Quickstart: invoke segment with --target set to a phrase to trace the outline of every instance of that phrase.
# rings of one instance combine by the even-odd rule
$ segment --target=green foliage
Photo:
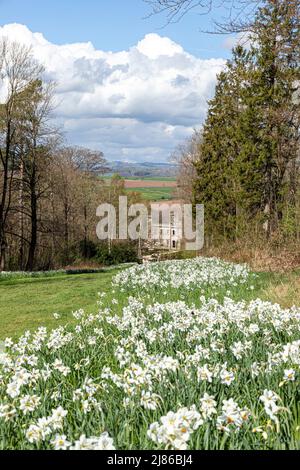
[[[230,239],[238,238],[250,229],[264,229],[269,237],[279,229],[284,218],[284,208],[288,205],[294,205],[298,177],[296,161],[299,154],[299,104],[295,94],[300,82],[300,68],[299,53],[300,49],[299,10],[297,2],[269,1],[264,8],[259,9],[251,38],[251,46],[248,51],[241,46],[234,48],[232,60],[228,62],[226,70],[219,75],[215,96],[210,102],[207,119],[204,127],[202,143],[196,165],[197,176],[194,187],[194,202],[204,204],[206,213],[206,228],[212,236],[220,235]],[[293,212],[289,210],[289,218]]]
[[[138,257],[137,253],[138,251],[136,245],[132,243],[127,243],[123,242],[125,243],[121,243],[113,244],[110,248],[107,243],[105,244],[101,244],[98,248],[96,258],[99,263],[108,266],[126,263],[134,262],[138,262]]]
[[[79,244],[79,252],[83,259],[91,259],[95,257],[97,253],[97,247],[95,243],[93,241],[83,239],[85,240],[81,240]]]

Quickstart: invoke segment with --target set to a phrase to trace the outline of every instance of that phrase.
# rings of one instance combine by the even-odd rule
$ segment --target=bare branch
[[[182,18],[193,10],[199,15],[213,15],[213,11],[225,11],[224,16],[220,22],[213,18],[211,19],[214,26],[214,30],[204,32],[225,34],[249,30],[251,26],[255,11],[260,5],[264,3],[264,0],[144,0],[144,2],[150,5],[151,9],[148,17],[159,14],[165,15],[166,19],[166,24],[178,23]]]

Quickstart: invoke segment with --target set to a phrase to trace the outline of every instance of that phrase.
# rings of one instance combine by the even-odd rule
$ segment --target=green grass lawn
[[[0,284],[0,339],[7,337],[14,337],[18,336],[28,329],[35,329],[40,326],[57,327],[58,321],[53,317],[53,313],[58,313],[62,316],[58,323],[64,323],[72,319],[71,313],[81,308],[90,313],[97,311],[98,292],[107,291],[110,285],[112,277],[117,271],[117,270],[106,273],[76,275],[60,275],[52,277],[32,278],[3,281]]]
[[[111,280],[118,270],[118,269],[105,273],[74,275],[58,275],[51,277],[14,279],[0,281],[0,340],[6,337],[17,337],[27,330],[34,330],[40,326],[55,327],[60,324],[72,321],[72,312],[81,308],[90,313],[97,311],[98,292],[107,292],[111,290]],[[300,306],[300,272],[296,271],[285,275],[279,274],[259,273],[254,291],[245,291],[239,288],[232,291],[232,297],[237,300],[258,298],[278,303],[283,307]],[[58,321],[53,317],[53,313],[59,313],[61,317]]]
[[[177,188],[171,187],[152,188],[148,188],[144,187],[146,188],[131,188],[126,190],[128,193],[133,192],[140,193],[143,199],[152,201],[169,200],[173,198],[173,194]]]

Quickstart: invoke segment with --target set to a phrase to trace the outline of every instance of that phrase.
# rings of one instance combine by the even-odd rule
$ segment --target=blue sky
[[[103,150],[108,160],[149,161],[166,161],[177,146],[183,143],[193,132],[194,128],[200,128],[205,119],[208,101],[214,94],[217,74],[221,71],[230,55],[230,47],[226,46],[229,37],[203,34],[200,30],[209,28],[209,18],[192,12],[178,23],[163,27],[165,20],[163,16],[145,19],[150,7],[140,0],[0,0],[1,35],[31,46],[35,56],[45,66],[46,76],[57,83],[56,95],[57,103],[55,119],[60,123],[69,144],[80,145]]]
[[[178,23],[166,26],[162,29],[166,19],[162,16],[144,19],[150,10],[149,6],[140,0],[0,0],[1,10],[1,24],[14,22],[26,24],[33,32],[41,31],[49,41],[59,44],[70,42],[81,42],[91,41],[98,48],[108,51],[119,51],[134,45],[147,33],[154,32],[165,35],[182,45],[185,50],[196,56],[204,58],[217,57],[229,57],[229,51],[224,46],[224,36],[209,35],[201,33],[201,29],[205,30],[208,26],[209,20],[207,16],[202,16],[193,11]]]

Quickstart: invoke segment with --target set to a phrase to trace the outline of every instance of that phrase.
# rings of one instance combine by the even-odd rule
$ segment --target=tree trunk
[[[6,201],[10,199],[9,194],[9,161],[11,145],[11,125],[9,120],[7,126],[6,134],[5,153],[3,156],[1,152],[1,157],[3,168],[3,178],[2,191],[0,205],[0,270],[4,271],[5,267],[6,249],[5,230],[6,220],[9,208],[9,204]]]
[[[87,208],[85,204],[84,209],[84,258],[87,258],[87,242],[88,234],[87,217]]]
[[[24,207],[23,200],[23,196],[24,186],[23,188],[24,180],[23,182],[24,174],[24,167],[23,162],[21,162],[20,173],[20,181],[19,202],[19,207],[20,211],[19,218],[19,223],[20,239],[19,244],[20,242],[19,249],[19,269],[22,271],[24,267],[24,226],[23,205]]]
[[[5,266],[6,256],[5,258],[6,250],[6,244],[4,239],[2,235],[2,240],[0,242],[0,271],[4,271],[5,270]]]
[[[65,260],[68,264],[69,262],[69,206],[68,201],[65,201],[64,206],[64,225],[65,225],[64,230],[64,234],[65,252]]]
[[[37,244],[37,199],[35,194],[34,192],[31,196],[31,235],[29,249],[28,258],[26,266],[26,271],[32,271],[34,267],[35,255],[36,248]]]

